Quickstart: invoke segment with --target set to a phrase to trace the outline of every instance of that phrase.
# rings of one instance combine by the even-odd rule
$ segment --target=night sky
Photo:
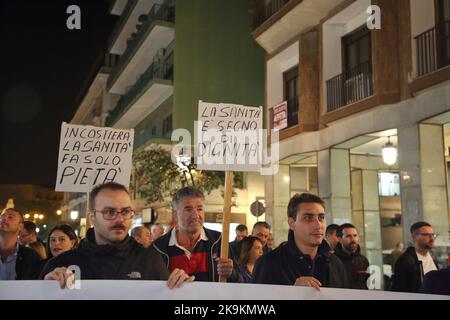
[[[42,0],[27,1],[15,0],[0,0],[0,184],[12,184],[21,183],[42,185],[54,188],[56,176],[60,126],[62,121],[69,122],[73,116],[87,82],[89,73],[94,67],[96,58],[106,49],[107,40],[118,18],[109,14],[110,1],[106,0]],[[65,12],[70,5],[78,5],[81,10],[81,30],[69,30],[66,26],[66,20],[70,15]]]

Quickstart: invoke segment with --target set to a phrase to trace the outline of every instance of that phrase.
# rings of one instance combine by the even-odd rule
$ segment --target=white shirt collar
[[[191,254],[191,252],[179,244],[177,240],[176,233],[177,227],[176,227],[172,229],[170,238],[169,242],[169,246],[176,246],[182,250],[183,250],[187,257],[190,258]],[[201,240],[208,241],[208,239],[204,230],[204,228],[202,228],[200,237],[197,242],[197,243]]]

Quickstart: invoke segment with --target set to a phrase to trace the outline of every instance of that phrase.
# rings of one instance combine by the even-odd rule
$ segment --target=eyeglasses
[[[433,233],[419,233],[417,234],[425,237],[430,237],[434,239],[436,239],[438,235]]]
[[[114,208],[105,208],[107,209],[99,210],[93,210],[94,214],[97,212],[100,212],[105,220],[112,220],[116,219],[118,214],[122,214],[123,219],[127,220],[134,216],[135,213],[133,209],[129,208],[125,208],[121,210],[118,210]]]

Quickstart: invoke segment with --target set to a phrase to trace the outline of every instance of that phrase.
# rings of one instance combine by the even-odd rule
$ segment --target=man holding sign
[[[65,252],[50,260],[44,268],[41,277],[47,280],[55,280],[59,281],[61,288],[72,287],[74,275],[69,268],[77,270],[81,274],[75,274],[76,279],[117,279],[168,280],[167,284],[171,288],[180,286],[185,282],[193,281],[194,277],[189,277],[183,270],[175,269],[170,275],[158,253],[152,248],[144,248],[128,235],[134,211],[131,206],[131,199],[127,190],[123,185],[112,182],[95,187],[91,192],[91,197],[89,217],[94,228],[88,231],[85,239],[80,243],[76,249]]]
[[[218,281],[218,276],[223,276],[232,282],[241,282],[238,274],[234,268],[232,259],[219,258],[221,235],[219,232],[207,229],[203,227],[204,217],[204,195],[202,191],[193,187],[184,187],[176,192],[173,197],[172,203],[174,216],[176,217],[177,225],[164,235],[153,242],[153,246],[161,255],[169,270],[183,269],[187,274],[195,276],[196,281]]]

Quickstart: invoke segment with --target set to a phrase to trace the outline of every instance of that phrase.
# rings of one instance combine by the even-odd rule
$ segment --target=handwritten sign
[[[285,101],[273,107],[273,129],[276,130],[280,130],[286,128],[288,125],[288,121],[287,123],[288,117],[288,113],[287,102]]]
[[[55,191],[76,192],[88,192],[96,185],[114,181],[122,184],[128,187],[130,180],[131,165],[134,135],[134,129],[127,130],[104,127],[85,126],[62,123],[61,130],[56,187]]]
[[[234,104],[218,103],[211,103],[199,101],[198,118],[196,125],[196,134],[195,138],[196,150],[196,155],[195,160],[198,168],[202,170],[235,171],[251,171],[260,172],[261,160],[263,133],[262,127],[263,111],[261,107],[252,107]]]

